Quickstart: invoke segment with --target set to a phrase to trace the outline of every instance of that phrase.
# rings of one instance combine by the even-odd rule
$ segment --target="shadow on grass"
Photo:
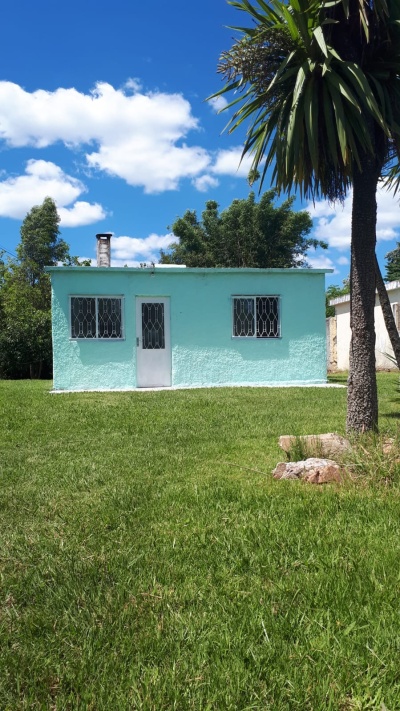
[[[342,373],[338,374],[328,374],[328,382],[333,383],[343,384],[347,384],[348,377],[347,373]]]

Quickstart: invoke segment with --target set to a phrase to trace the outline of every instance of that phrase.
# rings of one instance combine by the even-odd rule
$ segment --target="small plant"
[[[345,457],[343,462],[350,474],[353,480],[363,484],[393,487],[400,485],[400,431],[398,430],[395,435],[383,432],[379,434],[373,433],[367,433],[356,438],[352,443],[352,450]]]
[[[398,364],[396,359],[394,355],[386,353],[383,353],[384,356],[395,365],[396,368],[398,368]],[[399,378],[397,386],[397,390],[399,390],[400,392],[400,375]]]
[[[293,439],[293,444],[287,453],[288,459],[290,461],[302,461],[312,457],[315,458],[327,458],[327,457],[323,450],[323,445],[317,436],[311,440],[307,437],[299,436],[295,436]]]

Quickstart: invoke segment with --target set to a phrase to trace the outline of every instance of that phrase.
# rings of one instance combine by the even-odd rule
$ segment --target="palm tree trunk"
[[[347,411],[347,430],[359,433],[370,430],[376,430],[378,422],[378,404],[375,365],[375,330],[374,325],[376,217],[377,212],[376,195],[379,172],[374,156],[363,155],[361,162],[361,171],[357,167],[354,172],[351,238],[350,305],[350,324],[352,333],[350,346]]]
[[[388,333],[395,358],[397,363],[397,366],[400,370],[400,337],[396,325],[390,302],[380,269],[376,256],[375,257],[375,268],[376,286],[383,315],[386,328]]]

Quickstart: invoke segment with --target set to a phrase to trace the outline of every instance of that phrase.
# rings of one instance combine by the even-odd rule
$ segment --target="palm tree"
[[[229,126],[230,132],[249,122],[243,153],[253,153],[253,170],[261,169],[261,181],[272,169],[271,180],[280,191],[299,190],[300,194],[311,198],[326,197],[332,201],[343,200],[349,187],[353,186],[351,241],[351,338],[348,390],[347,429],[359,432],[377,428],[378,413],[375,361],[374,303],[375,299],[376,192],[379,179],[390,169],[389,180],[395,180],[398,174],[392,165],[400,145],[400,127],[397,123],[400,105],[400,3],[396,0],[341,0],[326,2],[319,0],[254,0],[235,0],[229,3],[253,19],[252,28],[238,28],[242,35],[229,51],[222,54],[218,70],[225,78],[225,86],[218,94],[235,91],[237,95],[228,106],[236,109]]]

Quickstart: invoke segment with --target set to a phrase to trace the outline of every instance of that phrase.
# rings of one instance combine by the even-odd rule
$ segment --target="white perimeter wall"
[[[337,370],[347,370],[349,366],[349,352],[351,332],[350,329],[350,304],[348,300],[341,303],[335,303],[335,308],[337,320]],[[376,294],[375,313],[376,347],[375,351],[376,363],[376,368],[394,368],[394,364],[383,355],[385,353],[393,354],[388,335],[386,329],[381,308],[379,302],[378,296]],[[396,281],[396,288],[388,289],[388,293],[394,315],[397,327],[400,331],[400,283]]]

